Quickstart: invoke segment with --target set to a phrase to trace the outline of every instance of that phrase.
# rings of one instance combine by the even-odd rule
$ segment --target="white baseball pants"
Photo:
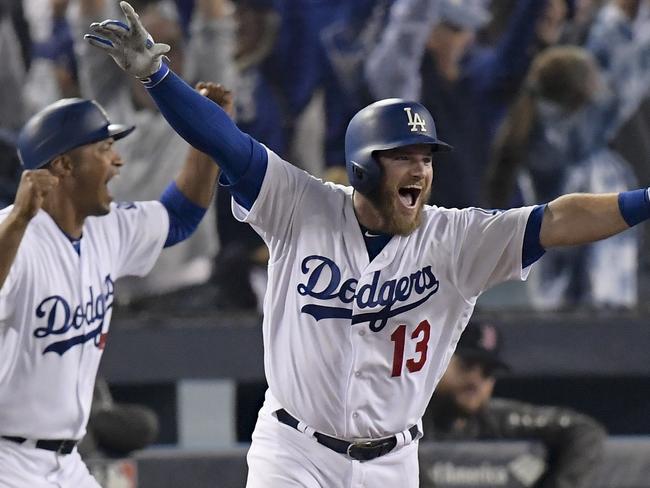
[[[0,438],[0,488],[102,488],[92,476],[75,448],[72,453],[65,455],[34,447],[28,447]]]

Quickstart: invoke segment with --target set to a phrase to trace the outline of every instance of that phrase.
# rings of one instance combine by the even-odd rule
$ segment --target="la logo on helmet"
[[[408,124],[411,128],[411,131],[414,132],[418,131],[425,132],[427,131],[426,126],[426,121],[417,113],[412,113],[411,107],[405,107],[404,110],[407,114],[408,118]]]

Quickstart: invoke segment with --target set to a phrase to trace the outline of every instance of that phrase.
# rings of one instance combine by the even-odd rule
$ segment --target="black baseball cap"
[[[455,353],[461,357],[469,359],[477,360],[496,371],[508,371],[512,368],[501,358],[501,338],[498,329],[492,324],[481,322],[470,322],[463,332],[457,345]]]

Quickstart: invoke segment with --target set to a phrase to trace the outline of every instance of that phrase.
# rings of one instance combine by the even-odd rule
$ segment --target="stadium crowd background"
[[[215,81],[232,88],[235,95],[237,124],[276,152],[326,180],[346,182],[343,138],[348,119],[360,108],[379,98],[399,97],[419,99],[435,116],[439,136],[457,149],[436,159],[432,203],[444,206],[498,208],[543,203],[567,192],[612,192],[650,186],[650,106],[647,99],[650,76],[650,1],[640,0],[135,0],[131,2],[156,40],[172,45],[170,64],[189,81]],[[114,119],[137,124],[136,136],[115,144],[126,160],[120,179],[111,184],[116,198],[155,199],[182,162],[186,144],[168,127],[142,89],[119,72],[108,57],[83,45],[82,36],[91,21],[118,16],[115,0],[0,0],[0,208],[12,203],[21,169],[14,147],[17,132],[28,117],[57,98],[79,96],[98,99]],[[210,216],[187,244],[167,251],[149,278],[120,282],[114,328],[136,327],[140,317],[163,324],[171,318],[209,317],[219,326],[258,315],[265,285],[266,252],[261,240],[248,227],[232,219],[228,192],[219,190]],[[647,225],[605,242],[569,251],[550,252],[537,265],[526,285],[506,285],[487,294],[477,311],[497,324],[549,318],[566,322],[565,327],[582,327],[596,316],[610,318],[612,328],[629,319],[644,322],[650,290],[650,260],[646,257]],[[263,387],[262,383],[238,384],[238,441],[248,439]],[[624,413],[619,409],[599,416],[596,404],[608,395],[602,393],[577,405],[591,411],[613,433],[650,434],[650,424],[616,424],[610,420]],[[543,383],[549,398],[538,398],[540,381],[506,383],[502,392],[544,401],[562,398],[571,406],[571,396],[556,393],[565,386]],[[144,401],[144,395],[115,385],[116,396]],[[165,432],[164,415],[161,425],[162,442],[174,442]],[[545,355],[553,357],[553,342],[547,341]],[[518,345],[504,333],[509,349]],[[648,405],[647,393],[639,402]]]
[[[375,100],[393,96],[419,99],[433,112],[440,133],[456,147],[456,152],[438,157],[432,203],[449,207],[505,208],[518,205],[543,203],[567,191],[616,191],[649,185],[646,88],[649,77],[648,2],[637,0],[470,0],[433,2],[425,0],[237,0],[135,0],[154,36],[172,45],[172,65],[190,81],[209,79],[231,87],[235,94],[238,125],[277,152],[303,164],[307,170],[329,180],[345,183],[343,137],[348,120],[358,109]],[[117,14],[113,0],[1,0],[0,47],[4,61],[0,99],[0,205],[11,204],[20,170],[13,146],[16,132],[28,116],[57,98],[75,96],[94,97],[107,107],[112,118],[130,118],[139,126],[140,138],[118,144],[129,166],[113,191],[137,199],[157,198],[163,180],[180,165],[184,143],[168,128],[148,98],[102,57],[79,42],[89,20]],[[258,237],[230,217],[228,192],[221,191],[215,205],[216,211],[191,243],[171,257],[168,252],[150,278],[122,287],[121,302],[133,304],[192,285],[207,285],[191,291],[200,306],[236,309],[255,307],[263,293],[264,250]],[[647,268],[641,232],[630,232],[619,238],[573,251],[549,253],[533,274],[526,290],[514,294],[519,303],[540,310],[607,308],[633,309],[644,302]],[[176,309],[179,304],[167,297],[155,303]]]

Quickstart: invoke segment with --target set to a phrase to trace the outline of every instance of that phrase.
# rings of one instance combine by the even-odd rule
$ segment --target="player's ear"
[[[48,168],[51,173],[55,176],[59,177],[63,177],[68,175],[72,173],[73,166],[73,162],[71,158],[68,153],[65,153],[56,157],[49,163]]]

